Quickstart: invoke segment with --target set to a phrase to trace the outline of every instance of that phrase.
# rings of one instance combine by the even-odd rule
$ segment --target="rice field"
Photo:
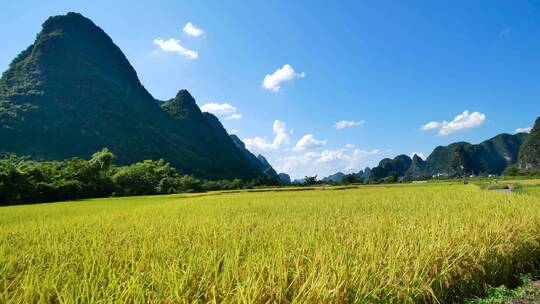
[[[520,188],[522,188],[521,191],[517,191],[525,194],[535,196],[540,198],[540,184],[525,184]]]
[[[363,186],[356,189],[258,192],[220,193],[100,199],[72,202],[4,207],[0,207],[0,303],[52,303],[111,302],[198,303],[214,302],[245,303],[443,303],[464,301],[474,295],[481,295],[487,285],[512,284],[519,273],[532,270],[540,258],[540,196],[485,192],[473,185],[449,184],[425,184],[421,185]]]

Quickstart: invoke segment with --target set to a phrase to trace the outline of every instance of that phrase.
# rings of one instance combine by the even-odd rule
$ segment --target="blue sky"
[[[124,52],[136,70],[143,84],[155,98],[164,99],[172,98],[180,88],[188,89],[200,105],[217,112],[225,127],[246,141],[254,152],[262,152],[276,168],[297,178],[309,174],[327,175],[339,171],[353,172],[374,165],[383,157],[418,152],[428,156],[435,146],[462,140],[476,143],[500,133],[515,133],[515,129],[530,127],[537,116],[540,93],[540,1],[354,1],[337,3],[325,1],[136,1],[36,1],[19,0],[3,2],[0,14],[0,70],[5,70],[13,58],[32,42],[42,23],[49,16],[74,11],[82,13],[104,29]],[[338,130],[335,123],[347,120],[349,126]],[[188,22],[195,26],[195,31],[182,31]],[[197,36],[197,28],[204,32]],[[236,119],[225,119],[234,114]]]

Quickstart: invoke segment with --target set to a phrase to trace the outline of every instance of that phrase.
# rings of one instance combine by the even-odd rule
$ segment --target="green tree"
[[[347,185],[348,184],[361,183],[363,182],[363,178],[356,174],[352,173],[353,174],[347,174],[343,177],[342,182],[342,183]]]
[[[515,166],[509,166],[505,169],[504,174],[504,175],[509,176],[518,176],[520,175],[520,171],[518,167],[514,165]]]
[[[394,183],[398,181],[399,177],[399,173],[395,171],[393,171],[389,173],[387,178],[386,181],[390,183]]]
[[[306,185],[313,185],[318,184],[317,177],[319,176],[317,175],[313,176],[305,176],[304,183]]]

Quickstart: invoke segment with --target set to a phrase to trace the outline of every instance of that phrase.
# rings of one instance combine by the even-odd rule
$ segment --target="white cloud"
[[[439,128],[441,125],[441,123],[433,121],[428,123],[423,126],[422,125],[422,130],[431,130]]]
[[[208,112],[217,115],[235,113],[237,110],[237,108],[228,103],[221,103],[223,104],[215,103],[208,103],[201,106],[201,110],[204,112]]]
[[[247,149],[253,152],[268,152],[276,149],[274,145],[265,138],[257,137],[253,137],[255,138],[247,138],[242,140],[246,146]]]
[[[421,152],[412,152],[410,155],[411,159],[414,155],[416,155],[423,159],[424,160],[426,159],[425,154]]]
[[[189,36],[196,37],[198,37],[205,33],[203,29],[197,27],[190,22],[188,22],[183,28],[183,32]]]
[[[514,131],[517,133],[530,133],[532,129],[531,127],[527,127],[525,128],[518,128]]]
[[[319,140],[315,138],[312,134],[306,134],[300,139],[292,149],[292,151],[305,151],[303,150],[310,149],[320,147],[326,145],[327,141],[325,140]]]
[[[341,120],[343,121],[339,121],[334,124],[334,128],[338,129],[339,130],[350,127],[358,126],[366,123],[365,122],[364,120],[359,121],[355,121]]]
[[[281,83],[287,81],[291,81],[297,78],[301,78],[305,77],[305,72],[297,73],[289,64],[285,64],[282,68],[278,69],[272,74],[267,74],[263,81],[263,87],[268,90],[275,92],[279,91],[281,87]]]
[[[238,120],[242,118],[244,116],[241,114],[235,112],[237,112],[237,108],[230,104],[226,102],[224,103],[208,103],[201,106],[201,110],[204,112],[208,112],[218,116],[224,115],[228,115],[223,119],[228,120]]]
[[[357,172],[367,164],[378,162],[381,156],[388,153],[377,149],[371,150],[366,150],[356,149],[352,150],[344,149],[326,149],[320,152],[307,152],[301,155],[292,155],[277,159],[278,166],[275,167],[281,172],[286,172],[290,174],[295,178],[302,177],[306,175],[313,175],[317,174],[321,177],[341,171],[346,173]]]
[[[356,147],[354,146],[356,145],[352,144],[349,143],[345,145],[346,150],[347,149],[352,149]]]
[[[265,138],[257,137],[244,139],[243,141],[248,149],[254,152],[268,152],[277,149],[283,145],[289,144],[290,140],[290,134],[293,132],[288,130],[286,125],[283,121],[275,120],[273,124],[273,129],[274,139],[270,142]]]
[[[225,120],[238,120],[242,118],[243,117],[242,114],[233,114],[225,118]]]
[[[285,123],[281,121],[277,120],[275,120],[273,124],[273,131],[275,135],[274,141],[273,142],[275,146],[280,146],[284,144],[289,144],[290,140],[289,134]]]
[[[477,127],[483,124],[486,119],[486,115],[482,113],[478,112],[473,112],[471,113],[467,110],[461,114],[457,115],[453,120],[449,122],[445,120],[441,122],[432,121],[426,124],[421,127],[422,130],[431,130],[438,129],[438,135],[444,136],[463,130]]]
[[[180,54],[184,56],[189,59],[196,59],[198,58],[198,54],[196,51],[188,49],[184,47],[180,44],[180,41],[173,38],[171,38],[168,40],[164,40],[160,38],[156,38],[155,40],[154,38],[154,44],[155,44],[163,51],[168,52],[172,52]]]

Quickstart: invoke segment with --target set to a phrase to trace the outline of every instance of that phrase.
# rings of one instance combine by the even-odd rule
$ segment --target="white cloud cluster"
[[[233,114],[225,118],[225,120],[238,120],[242,118],[244,116],[241,114]]]
[[[531,127],[527,127],[525,128],[518,128],[514,131],[517,133],[530,133],[532,129]]]
[[[237,108],[228,103],[223,103],[221,104],[217,103],[208,103],[201,106],[201,110],[204,112],[208,112],[216,115],[233,113],[237,111]]]
[[[338,130],[344,129],[345,128],[357,126],[365,124],[365,120],[357,121],[341,120],[343,121],[339,121],[334,124],[334,128],[335,128]]]
[[[277,92],[280,90],[282,82],[295,80],[293,79],[297,78],[301,78],[305,77],[305,72],[298,73],[293,69],[291,65],[286,64],[281,68],[277,69],[274,73],[266,75],[263,81],[263,86],[264,88],[273,92]]]
[[[153,52],[158,54],[159,50],[166,52],[171,52],[179,54],[189,59],[198,59],[198,52],[194,50],[189,49],[185,47],[181,44],[180,40],[172,38],[165,40],[160,38],[156,38],[153,42],[160,49]],[[188,36],[197,37],[205,33],[201,28],[197,27],[190,22],[188,22],[183,28],[183,32],[187,34]]]
[[[292,149],[292,150],[297,152],[299,151],[303,151],[307,149],[311,149],[320,147],[326,145],[327,141],[325,140],[319,140],[315,138],[312,134],[306,134],[300,139]]]
[[[301,177],[305,175],[312,175],[317,174],[321,177],[340,171],[343,172],[356,172],[360,170],[361,166],[368,162],[376,162],[385,152],[376,149],[372,150],[350,149],[326,149],[320,152],[307,152],[301,155],[292,155],[277,159],[278,165],[278,171],[290,173],[297,177]]]
[[[277,149],[286,144],[289,144],[290,140],[290,134],[293,132],[288,130],[286,125],[283,121],[275,120],[273,124],[273,130],[274,138],[271,142],[264,138],[258,137],[242,139],[247,148],[253,152],[268,152]]]
[[[196,37],[198,37],[205,33],[203,29],[197,27],[190,22],[189,22],[182,28],[183,32],[189,36]]]
[[[154,38],[154,44],[156,44],[159,48],[161,50],[165,52],[172,52],[180,54],[189,59],[197,59],[198,57],[198,52],[186,48],[181,45],[180,41],[173,38],[167,39],[169,40],[164,40],[160,38],[156,38],[155,40]]]
[[[237,109],[237,108],[230,104],[226,102],[224,103],[207,103],[202,106],[201,107],[201,111],[206,112],[208,112],[218,116],[227,114],[231,114],[229,116],[225,117],[225,120],[238,120],[242,118],[242,114],[236,113]]]
[[[473,112],[471,113],[467,110],[461,114],[457,115],[452,121],[441,121],[443,122],[432,121],[426,124],[421,127],[422,130],[434,130],[438,129],[438,135],[444,136],[463,130],[477,127],[483,124],[486,119],[486,115],[482,113],[478,112]]]

